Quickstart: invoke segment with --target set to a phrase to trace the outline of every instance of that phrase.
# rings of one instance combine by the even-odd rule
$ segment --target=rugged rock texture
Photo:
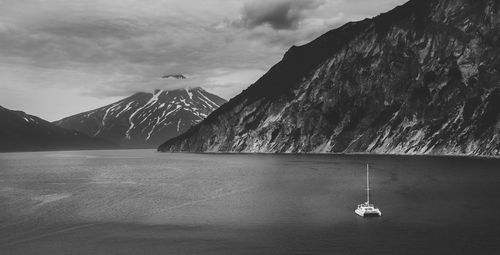
[[[52,150],[71,150],[94,149],[116,149],[118,146],[102,139],[92,138],[77,131],[65,129],[32,115],[19,111],[15,111],[4,108],[0,106],[0,152],[15,151],[29,151]]]
[[[500,155],[500,0],[413,0],[375,18],[347,24],[327,33],[307,45],[291,48],[280,62],[248,89],[217,110],[204,121],[179,137],[170,140],[159,147],[159,151],[204,151],[265,152],[361,152],[422,154],[453,154]]]
[[[55,122],[59,126],[80,131],[91,136],[102,138],[115,142],[125,148],[152,148],[156,147],[167,139],[174,137],[184,132],[193,125],[201,121],[226,101],[218,96],[211,94],[200,88],[185,90],[175,90],[169,91],[157,90],[153,93],[138,93],[115,103],[90,111],[71,116]]]

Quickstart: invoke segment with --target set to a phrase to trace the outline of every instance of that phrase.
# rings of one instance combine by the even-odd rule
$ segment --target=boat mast
[[[370,202],[369,195],[369,189],[370,191],[369,184],[369,166],[367,163],[367,204],[371,203]]]

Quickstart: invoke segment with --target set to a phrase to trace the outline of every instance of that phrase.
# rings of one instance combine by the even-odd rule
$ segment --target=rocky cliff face
[[[500,0],[414,0],[374,18],[347,24],[322,36],[306,45],[291,48],[280,62],[253,85],[211,115],[204,121],[179,137],[169,140],[158,148],[163,151],[306,152],[369,152],[380,153],[500,155]]]
[[[29,151],[52,150],[70,150],[93,149],[116,149],[118,146],[104,140],[90,137],[82,133],[72,130],[68,130],[60,127],[35,116],[27,114],[21,111],[15,111],[4,108],[0,106],[0,152],[13,151]]]
[[[59,126],[66,128],[77,130],[91,136],[101,138],[115,142],[125,148],[156,147],[167,139],[171,138],[183,133],[190,127],[201,121],[226,101],[218,96],[209,93],[200,88],[167,91],[157,90],[153,93],[138,93],[115,103],[90,111],[71,116],[55,122]]]

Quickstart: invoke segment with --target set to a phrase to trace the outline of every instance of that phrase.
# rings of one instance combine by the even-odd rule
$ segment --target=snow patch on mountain
[[[109,139],[124,146],[153,147],[172,137],[179,135],[193,125],[197,124],[226,101],[221,98],[207,92],[200,88],[167,91],[163,90],[156,90],[152,93],[138,93],[120,101],[98,109],[66,118],[55,123],[61,126],[71,128],[95,136]]]

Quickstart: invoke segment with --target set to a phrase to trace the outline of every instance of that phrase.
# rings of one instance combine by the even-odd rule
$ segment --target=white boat
[[[369,166],[367,163],[367,201],[363,204],[359,204],[357,208],[355,211],[356,214],[362,217],[378,217],[382,215],[381,211],[372,204],[370,204],[370,200],[369,177]]]

